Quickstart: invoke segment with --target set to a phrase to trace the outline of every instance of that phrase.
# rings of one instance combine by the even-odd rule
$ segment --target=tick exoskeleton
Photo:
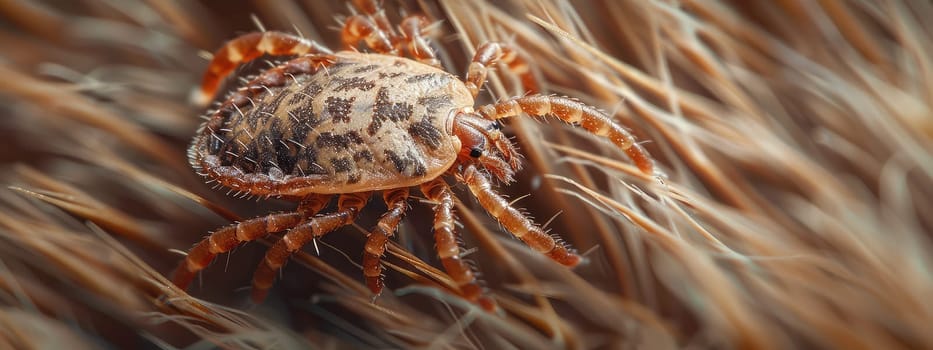
[[[520,166],[520,157],[496,120],[521,115],[552,116],[610,140],[645,174],[654,174],[653,160],[626,130],[597,109],[565,97],[533,94],[475,108],[473,104],[490,66],[503,62],[521,77],[527,90],[537,88],[526,61],[509,45],[492,42],[478,47],[463,81],[441,69],[423,32],[428,22],[421,16],[407,17],[396,31],[376,12],[362,8],[363,13],[347,19],[342,33],[345,46],[352,48],[362,41],[374,52],[339,51],[335,53],[301,37],[273,31],[246,34],[232,40],[215,53],[198,94],[203,102],[214,96],[219,85],[236,67],[260,56],[298,56],[261,73],[231,93],[208,116],[188,150],[190,163],[198,172],[237,193],[296,200],[299,204],[294,212],[275,213],[222,227],[193,247],[174,273],[174,283],[182,289],[219,254],[273,232],[286,232],[270,249],[254,274],[252,298],[258,303],[264,299],[278,270],[292,254],[312,240],[353,222],[374,192],[380,191],[388,208],[369,235],[364,249],[363,272],[368,286],[375,295],[383,289],[381,259],[408,206],[409,188],[416,187],[435,206],[434,233],[438,257],[463,297],[491,311],[496,308],[494,301],[486,296],[467,264],[462,261],[455,222],[454,197],[446,177],[464,183],[482,207],[506,229],[533,249],[568,267],[581,263],[581,257],[552,238],[493,189],[491,176],[507,184]],[[338,196],[336,211],[319,213],[334,196]]]

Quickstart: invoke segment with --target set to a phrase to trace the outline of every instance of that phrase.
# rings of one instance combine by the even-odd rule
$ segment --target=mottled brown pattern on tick
[[[337,134],[329,132],[324,132],[319,135],[315,141],[315,144],[321,149],[331,149],[336,150],[347,149],[357,145],[363,144],[365,141],[360,135],[360,133],[354,130],[352,130],[342,134]]]
[[[356,98],[354,97],[346,98],[342,98],[334,96],[329,96],[325,102],[326,106],[326,111],[335,122],[343,122],[348,123],[352,120],[350,114],[352,111],[351,107]]]
[[[436,149],[440,146],[443,139],[443,135],[442,131],[435,127],[433,123],[427,118],[426,118],[418,122],[411,124],[408,129],[408,133],[412,136],[413,140],[428,146],[432,149]]]
[[[442,110],[448,103],[451,98],[451,96],[447,94],[432,96],[423,96],[418,98],[417,104],[424,106],[428,115],[433,115],[438,112]]]
[[[310,101],[324,89],[318,84],[309,82],[304,86],[302,91],[292,94],[288,102],[291,105],[298,105],[301,101],[306,100]]]
[[[379,75],[379,79],[394,78],[404,75],[404,73],[400,72],[387,73],[385,72],[380,72]]]
[[[371,65],[364,65],[354,69],[353,73],[357,74],[370,72],[379,68],[379,65],[373,64],[369,64]]]
[[[385,150],[385,155],[392,163],[399,174],[406,176],[422,176],[425,174],[426,170],[424,163],[418,156],[410,152],[404,154],[400,154],[392,150]]]
[[[426,74],[422,74],[411,76],[405,79],[406,84],[413,84],[433,80],[431,79],[436,79],[439,77],[435,74],[428,73]]]
[[[302,186],[293,186],[285,195],[301,195],[309,193],[341,193],[364,189],[379,189],[415,185],[429,178],[438,176],[452,164],[460,147],[460,141],[448,131],[450,111],[472,104],[472,97],[464,90],[461,82],[450,74],[415,62],[405,62],[389,56],[343,52],[335,56],[337,61],[314,74],[297,74],[292,78],[276,82],[280,86],[266,86],[247,103],[231,111],[225,121],[213,133],[208,131],[201,139],[208,140],[198,151],[219,158],[219,166],[237,169],[258,181],[272,181],[273,185],[257,188],[242,185],[244,191],[258,192],[280,187],[274,183],[300,182]]]
[[[397,123],[406,121],[411,118],[413,112],[413,108],[411,104],[404,102],[394,102],[390,99],[387,87],[381,87],[377,93],[375,102],[372,111],[372,120],[368,128],[369,135],[373,135],[379,131],[385,121],[390,120]]]
[[[338,92],[343,91],[349,91],[353,89],[358,89],[362,91],[367,91],[371,89],[376,85],[374,80],[370,80],[362,77],[338,78],[333,78],[333,86],[334,91]]]

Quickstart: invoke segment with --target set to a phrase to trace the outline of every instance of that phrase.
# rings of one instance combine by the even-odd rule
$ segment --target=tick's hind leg
[[[578,125],[592,134],[607,138],[624,152],[643,173],[649,175],[655,175],[654,162],[647,152],[625,128],[615,122],[608,116],[593,107],[572,99],[558,96],[532,95],[521,97],[517,97],[499,103],[477,107],[477,112],[487,119],[493,120],[511,117],[524,113],[534,116],[541,116],[552,115],[567,123]]]
[[[264,300],[274,280],[275,274],[284,264],[290,256],[312,240],[353,222],[368,200],[372,193],[366,193],[344,194],[339,197],[338,208],[335,212],[316,216],[305,221],[291,229],[268,250],[263,260],[259,265],[254,275],[253,281],[252,298],[254,302],[259,303]]]
[[[330,50],[310,40],[290,34],[273,31],[247,33],[229,41],[215,52],[202,81],[201,87],[194,98],[195,102],[201,105],[206,105],[214,96],[222,81],[235,69],[239,66],[249,62],[265,54],[273,56],[291,56],[309,53],[314,54],[331,54]]]
[[[520,55],[518,50],[510,45],[498,42],[488,42],[478,47],[468,69],[465,84],[475,99],[484,83],[489,69],[493,65],[500,62],[506,64],[510,72],[519,76],[524,90],[528,93],[537,93],[540,89],[538,81],[524,58]]]
[[[461,181],[465,183],[481,205],[491,216],[495,217],[504,228],[533,249],[547,256],[560,264],[571,267],[578,265],[582,260],[582,258],[549,235],[518,210],[511,206],[509,202],[491,188],[491,184],[487,176],[471,165],[466,167],[461,177]]]
[[[363,272],[368,286],[374,295],[379,295],[383,288],[381,259],[384,254],[388,240],[393,236],[408,207],[409,188],[404,188],[385,191],[383,195],[387,207],[387,211],[379,220],[376,226],[369,235],[364,248],[363,265]]]
[[[222,228],[207,236],[189,251],[186,257],[177,267],[173,274],[173,283],[181,289],[186,289],[196,274],[207,266],[217,255],[231,250],[240,244],[260,238],[270,233],[287,230],[297,225],[306,217],[314,214],[327,204],[330,196],[319,196],[310,198],[300,204],[296,212],[277,213],[236,223]]]
[[[434,236],[437,253],[445,270],[457,285],[462,296],[466,299],[479,305],[488,311],[496,311],[498,307],[493,299],[484,294],[483,288],[479,285],[471,267],[462,260],[455,227],[455,219],[453,211],[454,202],[451,190],[447,183],[442,179],[436,179],[421,185],[421,190],[428,199],[435,203]]]

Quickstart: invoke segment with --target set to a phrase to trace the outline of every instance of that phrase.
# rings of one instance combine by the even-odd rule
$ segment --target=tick
[[[414,187],[434,206],[433,230],[437,253],[445,270],[457,285],[461,296],[489,310],[496,308],[493,300],[484,294],[469,266],[462,260],[455,223],[454,196],[447,179],[465,184],[480,205],[506,229],[533,249],[570,268],[581,263],[581,257],[551,237],[494,190],[492,177],[507,185],[522,165],[516,149],[503,133],[498,120],[521,115],[552,116],[609,140],[627,155],[643,173],[654,174],[653,161],[628,131],[597,109],[567,97],[534,94],[474,108],[474,102],[490,67],[501,62],[521,77],[527,89],[535,89],[535,82],[527,63],[510,44],[491,42],[478,47],[463,81],[442,69],[425,34],[428,23],[422,16],[408,16],[397,29],[390,26],[381,11],[361,5],[362,13],[349,18],[342,29],[342,38],[347,50],[335,52],[299,36],[271,31],[246,34],[229,41],[214,54],[199,90],[201,100],[211,100],[221,82],[239,66],[264,55],[275,57],[296,57],[262,72],[232,92],[208,116],[188,150],[189,162],[200,174],[236,193],[298,201],[296,211],[269,214],[220,228],[195,245],[174,272],[174,284],[185,289],[199,270],[204,269],[217,255],[274,232],[286,232],[269,250],[253,275],[252,299],[257,302],[264,300],[277,272],[292,254],[316,238],[354,222],[374,192],[380,192],[387,209],[367,237],[363,258],[363,273],[369,289],[377,296],[383,288],[381,258],[407,209],[410,192]],[[335,211],[321,212],[333,198],[338,197]],[[373,52],[358,52],[352,49],[362,42]]]

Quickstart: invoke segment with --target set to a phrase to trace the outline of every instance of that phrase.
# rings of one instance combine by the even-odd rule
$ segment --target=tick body
[[[290,59],[257,75],[224,98],[209,114],[189,149],[189,162],[200,173],[235,193],[295,200],[299,203],[296,211],[271,214],[222,227],[195,245],[174,272],[174,283],[183,288],[219,254],[230,251],[238,245],[277,232],[285,233],[269,250],[254,274],[252,296],[255,302],[263,301],[277,273],[289,256],[313,240],[354,221],[374,192],[380,192],[387,209],[369,234],[363,253],[363,276],[374,295],[383,290],[381,257],[407,210],[410,191],[415,188],[435,207],[434,236],[439,258],[461,296],[493,311],[497,305],[478,285],[472,269],[461,259],[455,222],[454,195],[446,179],[463,183],[481,206],[507,230],[535,250],[565,266],[577,266],[583,259],[544,231],[495,191],[491,178],[507,184],[521,167],[520,155],[502,131],[498,119],[522,115],[551,116],[613,142],[644,173],[654,175],[653,160],[626,130],[596,109],[566,97],[532,94],[474,108],[474,101],[492,64],[502,63],[519,76],[526,90],[534,93],[538,86],[527,64],[513,47],[499,43],[487,43],[478,47],[463,81],[441,69],[424,32],[428,22],[421,16],[404,18],[398,32],[390,26],[375,1],[359,0],[354,3],[362,13],[348,18],[341,34],[348,49],[362,42],[374,53],[350,51],[333,52],[304,38],[278,32],[249,33],[230,41],[215,53],[198,94],[202,102],[211,99],[221,82],[240,65],[263,55]],[[322,211],[337,196],[335,210]]]
[[[240,103],[229,103],[211,117],[209,124],[195,140],[190,153],[192,164],[231,189],[255,195],[299,197],[315,194],[335,194],[415,186],[442,175],[453,165],[461,148],[460,139],[453,134],[454,118],[458,112],[468,111],[473,106],[473,99],[466,87],[457,77],[436,68],[400,57],[343,51],[314,63],[322,65],[312,74],[291,74],[283,70],[259,78],[263,91],[249,99],[239,99]]]

